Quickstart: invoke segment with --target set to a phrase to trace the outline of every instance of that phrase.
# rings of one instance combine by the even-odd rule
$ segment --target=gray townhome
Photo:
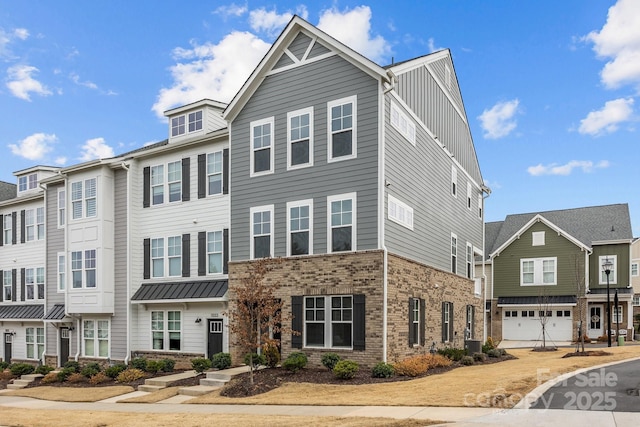
[[[486,251],[490,268],[485,268],[485,274],[491,274],[487,316],[490,327],[487,333],[496,340],[545,340],[553,343],[575,340],[581,324],[583,334],[593,340],[607,335],[607,276],[602,267],[606,260],[610,261],[609,276],[609,295],[611,314],[611,334],[615,341],[616,334],[632,338],[632,300],[633,296],[631,254],[632,235],[629,211],[627,203],[560,210],[508,215],[504,221],[486,223]],[[613,305],[617,293],[618,305]],[[542,329],[543,322],[546,326],[544,335]]]
[[[252,260],[268,257],[281,257],[265,279],[278,284],[277,293],[294,334],[282,335],[282,357],[300,348],[318,365],[323,353],[330,351],[368,365],[422,353],[431,346],[462,345],[464,338],[482,339],[482,283],[474,280],[474,256],[483,253],[483,201],[489,190],[483,182],[450,52],[445,50],[385,67],[379,66],[297,16],[293,18],[224,112],[230,128],[230,210],[231,214],[229,280],[230,295],[250,269]],[[230,346],[236,357],[243,350]],[[230,309],[239,302],[230,296]]]

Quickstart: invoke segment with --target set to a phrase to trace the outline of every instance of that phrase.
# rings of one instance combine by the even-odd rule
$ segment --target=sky
[[[640,0],[495,0],[353,1],[277,2],[184,0],[180,2],[151,0],[41,1],[0,0],[0,181],[17,182],[12,173],[35,165],[66,166],[97,158],[108,157],[168,138],[168,128],[163,111],[205,98],[229,102],[295,13],[382,66],[448,48],[451,52],[483,178],[492,191],[485,208],[486,221],[499,221],[511,214],[628,202],[634,236],[640,236],[640,163],[638,129],[640,94]]]

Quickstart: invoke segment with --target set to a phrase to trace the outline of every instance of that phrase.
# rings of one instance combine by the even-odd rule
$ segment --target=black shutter
[[[409,307],[408,316],[409,321],[408,328],[408,343],[409,347],[412,347],[414,343],[413,340],[414,335],[413,308],[413,298],[410,297],[408,307]]]
[[[442,302],[441,313],[441,325],[442,343],[446,342],[447,329],[445,321],[445,313],[447,302]]]
[[[150,241],[149,237],[143,240],[143,279],[149,279],[151,275],[150,270],[151,265],[150,260],[151,254]]]
[[[223,150],[223,194],[229,194],[229,150],[228,148]]]
[[[182,161],[182,201],[190,201],[190,158],[183,158]]]
[[[207,190],[206,187],[206,154],[200,154],[197,159],[198,165],[198,198],[202,198],[206,197]]]
[[[202,276],[206,275],[206,232],[199,232],[198,235],[198,276]]]
[[[223,232],[223,274],[228,274],[229,249],[229,229],[224,229]]]
[[[0,215],[0,246],[3,246],[4,228],[4,216],[2,215]]]
[[[190,234],[183,234],[182,237],[182,277],[190,277]]]
[[[12,269],[12,293],[11,300],[13,301],[17,301],[17,271],[16,269]]]
[[[0,280],[2,281],[2,285],[0,287],[0,302],[3,302],[4,292],[4,281],[3,270],[0,270]]]
[[[303,296],[291,296],[292,312],[292,321],[291,325],[292,329],[291,347],[301,349],[302,347],[303,339],[302,335],[303,331]]]
[[[424,298],[419,300],[420,307],[419,316],[420,314],[419,325],[419,334],[420,342],[419,344],[424,347],[425,343],[425,335],[426,331],[425,326],[426,325],[425,318],[425,302]]]
[[[14,244],[14,246],[17,242],[17,212],[12,212],[12,244]]]
[[[21,280],[20,278],[21,286],[21,301],[25,301],[26,288],[25,283],[25,268],[22,268],[20,273],[21,275]]]
[[[354,309],[353,318],[353,349],[363,351],[365,350],[365,338],[366,334],[365,325],[365,295],[363,294],[353,295],[353,305]]]
[[[453,341],[454,337],[454,307],[452,302],[449,302],[449,337],[450,341]]]
[[[25,243],[26,230],[25,217],[25,210],[21,210],[20,214],[21,216],[21,234],[20,241],[21,243]]]
[[[469,335],[469,339],[474,339],[475,319],[475,306],[471,305],[469,305],[470,313],[470,321],[469,330],[470,328]]]
[[[150,167],[148,166],[143,168],[143,208],[148,208],[150,205]]]

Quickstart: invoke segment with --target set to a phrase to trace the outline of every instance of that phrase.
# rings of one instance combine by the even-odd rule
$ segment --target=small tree
[[[577,314],[579,321],[579,327],[578,329],[579,335],[576,348],[576,352],[580,351],[584,353],[584,337],[586,333],[586,325],[584,321],[586,317],[585,310],[585,306],[586,302],[580,302],[585,296],[586,291],[585,287],[584,266],[584,257],[574,255],[574,271],[576,288],[577,308],[578,313]]]
[[[542,349],[546,349],[546,339],[547,333],[546,328],[549,318],[551,314],[551,298],[544,289],[542,290],[538,297],[539,320],[541,325],[542,333]]]

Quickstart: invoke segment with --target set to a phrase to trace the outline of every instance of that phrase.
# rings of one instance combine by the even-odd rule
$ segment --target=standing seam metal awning
[[[577,304],[577,300],[576,296],[570,295],[566,295],[562,296],[550,296],[546,297],[531,296],[509,297],[498,297],[498,306],[505,305],[503,306],[516,305],[539,305],[543,304],[560,305],[573,305]]]
[[[131,298],[132,302],[165,301],[177,300],[220,299],[224,297],[228,289],[228,280],[220,280],[216,281],[203,281],[181,282],[157,283],[146,283],[141,286]]]
[[[45,315],[43,319],[45,321],[54,322],[58,322],[62,321],[65,317],[65,304],[54,304]]]
[[[0,306],[0,320],[42,320],[44,313],[44,305],[40,304],[34,304],[30,305],[12,305]]]

